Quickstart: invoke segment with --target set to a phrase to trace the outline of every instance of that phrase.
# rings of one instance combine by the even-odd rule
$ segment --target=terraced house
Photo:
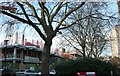
[[[28,42],[27,39],[24,39],[24,35],[21,41],[23,43],[19,44],[21,43],[18,43],[18,37],[16,34],[16,40],[14,44],[10,44],[9,40],[4,40],[4,44],[1,44],[0,47],[1,51],[0,49],[1,58],[0,56],[0,62],[2,63],[1,68],[7,68],[12,69],[16,71],[23,69],[29,69],[37,71],[41,68],[37,67],[40,65],[41,61],[41,56],[43,44],[42,47],[40,45],[38,41],[37,40],[35,45],[35,42],[34,44],[32,39],[32,42]]]

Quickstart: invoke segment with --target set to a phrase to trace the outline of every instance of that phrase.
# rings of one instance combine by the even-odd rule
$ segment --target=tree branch
[[[24,14],[28,21],[32,22],[29,18],[23,6],[23,5],[18,2],[16,2],[21,8]]]
[[[48,21],[49,25],[47,26],[51,26],[50,27],[53,32],[52,22],[50,20],[50,15],[49,11],[45,6],[44,4],[46,3],[41,2],[43,3],[38,2],[40,7],[41,7],[46,14]]]
[[[64,20],[72,13],[77,10],[85,4],[85,2],[82,2],[79,6],[71,10],[65,15],[64,15],[55,29],[55,33],[56,32],[60,29],[59,28]]]
[[[30,24],[30,22],[24,19],[12,14],[4,11],[2,11],[2,14],[4,14],[13,18],[18,20],[19,21],[24,22],[22,23]]]
[[[42,39],[46,41],[46,37],[44,36],[40,30],[35,24],[28,21],[19,17],[9,13],[4,11],[2,11],[2,13],[15,19],[17,19],[17,20],[30,25],[35,29],[42,38]]]
[[[58,5],[58,6],[53,14],[50,19],[51,23],[53,19],[59,11],[60,10],[63,3],[64,2],[60,2]]]
[[[28,3],[30,2],[22,2],[25,4],[31,9],[37,19],[40,23],[42,26],[43,24],[43,22],[39,17],[34,7],[30,4]]]
[[[73,25],[74,25],[79,21],[83,19],[87,19],[85,18],[89,17],[89,15],[83,18],[78,19],[74,22],[71,24],[64,27],[59,28],[58,30],[60,30],[68,28],[72,26]],[[61,25],[62,25],[62,24],[61,23]]]
[[[62,35],[65,39],[66,40],[70,43],[71,47],[72,45],[73,47],[74,48],[80,52],[82,54],[84,53],[79,50],[81,49],[79,49],[72,44],[66,37]]]

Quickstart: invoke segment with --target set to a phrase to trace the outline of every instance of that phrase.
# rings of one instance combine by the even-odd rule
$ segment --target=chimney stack
[[[55,54],[58,55],[59,55],[59,50],[57,49],[55,49]]]
[[[25,39],[25,41],[24,45],[26,45],[27,41],[27,39]]]
[[[15,44],[18,44],[18,32],[16,32],[16,38],[15,36],[16,40],[15,38]]]
[[[39,46],[39,43],[37,39],[37,46]]]
[[[40,48],[43,49],[44,45],[42,41],[42,39],[40,43]]]
[[[24,33],[22,36],[22,45],[24,45]]]
[[[32,38],[32,44],[34,44],[34,40]]]
[[[65,48],[62,48],[62,53],[65,53]]]

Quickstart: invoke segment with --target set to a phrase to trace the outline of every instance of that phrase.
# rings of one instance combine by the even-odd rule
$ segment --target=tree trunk
[[[83,58],[87,57],[86,56],[85,51],[85,47],[81,50],[83,50]]]
[[[83,58],[87,57],[86,56],[85,44],[85,43],[84,41],[82,47],[81,45],[83,53]]]
[[[120,1],[118,0],[118,9],[120,15]]]
[[[42,54],[41,60],[42,60],[41,66],[41,70],[42,76],[49,76],[49,64],[50,54],[50,50],[52,43],[51,44],[52,41],[53,40],[45,42],[44,47]]]

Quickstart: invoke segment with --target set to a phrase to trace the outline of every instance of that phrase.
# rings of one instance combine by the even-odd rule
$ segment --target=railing
[[[5,58],[7,59],[3,58],[0,58],[0,61],[13,61],[14,60],[19,61],[23,61],[23,59],[21,58]]]
[[[35,57],[27,56],[22,57],[22,58],[19,56],[18,55],[15,59],[12,55],[10,56],[6,56],[6,59],[5,57],[1,58],[0,57],[0,61],[20,61],[30,63],[40,63],[40,62],[39,58]]]
[[[24,62],[35,63],[40,63],[40,62],[39,58],[27,56],[25,56],[24,61]]]

